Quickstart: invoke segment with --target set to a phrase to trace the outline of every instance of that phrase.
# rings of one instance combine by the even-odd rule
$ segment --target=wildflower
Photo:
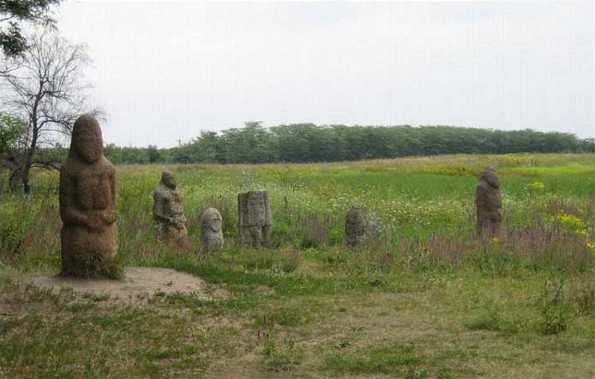
[[[527,190],[528,190],[531,192],[535,192],[543,190],[545,186],[544,183],[540,182],[541,181],[538,181],[531,183],[526,186]]]
[[[577,216],[569,214],[559,214],[556,218],[560,225],[574,232],[580,236],[586,236],[586,224],[582,219]]]

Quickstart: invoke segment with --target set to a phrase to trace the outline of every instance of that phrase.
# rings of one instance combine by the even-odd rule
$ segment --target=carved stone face
[[[78,158],[90,164],[96,162],[102,158],[103,154],[103,145],[101,129],[98,122],[93,116],[87,115],[81,115],[76,121],[74,125],[73,130],[70,151]]]
[[[162,184],[171,189],[176,189],[177,185],[174,175],[171,173],[166,171],[162,173],[161,181],[161,185]]]
[[[263,194],[258,192],[252,192],[249,196],[248,203],[249,215],[249,219],[253,225],[264,225],[266,220],[265,211],[266,213],[266,208],[265,199]]]
[[[221,230],[222,224],[222,220],[220,215],[218,212],[212,214],[210,220],[210,226],[213,232],[218,232]]]
[[[201,222],[204,228],[210,229],[214,232],[217,232],[221,231],[222,225],[222,219],[221,215],[217,209],[213,208],[209,208],[205,210],[201,218]]]

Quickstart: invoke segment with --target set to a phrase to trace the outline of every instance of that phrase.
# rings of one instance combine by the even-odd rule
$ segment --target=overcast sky
[[[105,142],[125,146],[148,146],[170,147],[197,137],[201,130],[217,131],[241,126],[247,121],[262,121],[265,126],[293,123],[364,125],[449,125],[509,130],[530,128],[542,131],[570,132],[584,138],[595,137],[594,94],[594,2],[570,2],[266,2],[80,1],[70,0],[60,4],[58,28],[71,42],[86,43],[94,63],[87,75],[95,87],[96,102],[104,108],[108,118],[103,124]]]

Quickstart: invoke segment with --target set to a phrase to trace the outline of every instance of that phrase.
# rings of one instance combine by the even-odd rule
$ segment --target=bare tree
[[[72,44],[58,35],[56,31],[47,28],[36,32],[29,38],[30,44],[22,56],[13,58],[3,63],[5,65],[17,65],[16,69],[5,71],[0,77],[5,106],[9,108],[10,113],[20,116],[28,125],[18,147],[4,163],[10,166],[12,183],[21,180],[25,197],[30,195],[30,171],[32,167],[57,167],[55,163],[39,159],[37,152],[42,147],[50,145],[61,134],[69,134],[76,117],[82,113],[98,113],[98,111],[91,111],[86,107],[88,93],[91,87],[84,79],[83,70],[91,62],[84,45]]]

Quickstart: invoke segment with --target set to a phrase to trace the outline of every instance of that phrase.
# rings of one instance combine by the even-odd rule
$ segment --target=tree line
[[[543,133],[532,130],[504,131],[446,126],[375,126],[317,125],[310,123],[283,125],[266,128],[259,122],[247,122],[243,128],[233,128],[220,132],[204,131],[189,142],[174,148],[160,149],[153,145],[144,148],[116,146],[112,144],[105,146],[105,155],[116,164],[175,163],[233,163],[326,162],[446,154],[498,154],[522,152],[595,152],[595,143],[593,139],[582,140],[571,134],[554,132]],[[57,168],[66,157],[67,148],[54,144],[58,135],[69,134],[75,118],[82,113],[102,114],[102,110],[91,106],[87,100],[91,86],[83,78],[83,68],[91,62],[84,45],[71,44],[57,33],[52,11],[62,0],[12,0],[0,2],[0,142],[0,175],[7,171],[11,188],[22,187],[25,195],[30,192],[29,173],[33,167]],[[45,26],[30,33],[22,33],[21,26],[32,25]]]
[[[595,152],[595,141],[591,139],[581,139],[570,133],[542,132],[531,130],[508,131],[446,126],[349,126],[341,125],[319,126],[311,123],[283,125],[266,128],[258,122],[247,122],[243,128],[233,128],[220,132],[204,131],[196,138],[178,147],[161,150],[152,145],[145,148],[131,147],[119,147],[112,144],[105,146],[105,156],[116,164],[179,163],[297,163],[346,161],[446,154],[500,154],[526,152],[531,153],[584,152]]]

